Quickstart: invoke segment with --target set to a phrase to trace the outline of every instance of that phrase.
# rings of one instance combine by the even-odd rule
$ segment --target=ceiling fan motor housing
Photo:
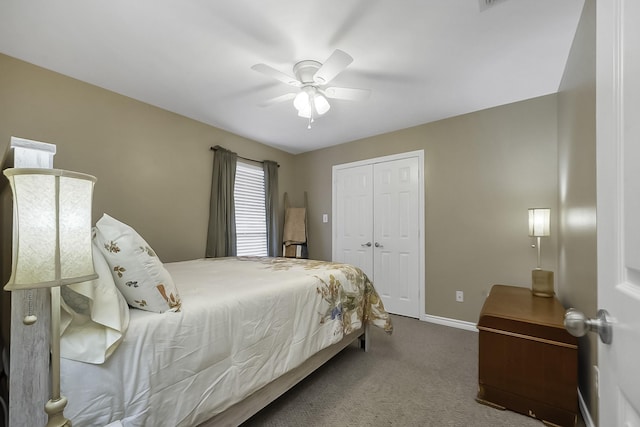
[[[326,82],[314,81],[314,76],[319,69],[323,65],[319,62],[314,60],[304,60],[295,64],[293,68],[294,75],[298,78],[298,80],[304,84],[311,84],[315,83],[322,84]]]

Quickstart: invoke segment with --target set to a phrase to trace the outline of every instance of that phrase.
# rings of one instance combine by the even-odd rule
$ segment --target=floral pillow
[[[177,289],[170,275],[151,247],[147,243],[133,228],[105,214],[96,224],[96,242],[110,267],[116,285],[130,306],[144,310],[161,313],[167,311],[180,311],[181,302]]]

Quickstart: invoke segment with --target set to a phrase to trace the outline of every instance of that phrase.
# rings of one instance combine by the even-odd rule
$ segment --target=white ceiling
[[[68,0],[0,0],[0,52],[295,154],[555,92],[557,92],[584,0],[497,0],[493,6],[481,11],[480,0]],[[290,92],[292,88],[249,68],[261,62],[291,75],[294,63],[308,58],[323,62],[337,48],[352,55],[354,62],[331,82],[335,86],[371,89],[370,99],[357,102],[331,100],[331,110],[308,129],[306,119],[298,117],[291,101],[267,107],[258,106],[266,100]]]

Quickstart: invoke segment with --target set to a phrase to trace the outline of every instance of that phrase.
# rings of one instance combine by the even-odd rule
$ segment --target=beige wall
[[[163,261],[185,260],[204,256],[208,217],[213,153],[209,147],[220,145],[248,158],[276,160],[279,164],[280,192],[290,191],[294,169],[294,157],[289,154],[187,118],[28,64],[0,54],[0,153],[4,153],[12,135],[52,143],[58,145],[53,167],[89,173],[97,177],[94,200],[94,221],[105,212],[135,227],[157,252]]]
[[[248,158],[276,160],[279,164],[280,192],[291,191],[294,173],[294,156],[195,121],[0,54],[0,155],[5,154],[11,135],[58,145],[53,167],[92,174],[98,178],[94,196],[94,222],[105,212],[134,227],[156,251],[163,261],[175,261],[203,257],[205,252],[213,153],[210,146],[220,145]],[[5,292],[0,291],[0,300],[3,316],[3,326],[7,324],[8,300]],[[8,329],[3,327],[2,338],[8,341]]]
[[[425,298],[427,314],[472,322],[476,322],[485,297],[492,284],[511,284],[529,287],[531,283],[531,271],[536,265],[536,253],[527,234],[527,209],[531,207],[549,207],[557,214],[557,122],[556,95],[551,95],[469,114],[296,156],[296,197],[307,191],[309,199],[309,228],[310,254],[312,258],[331,259],[331,223],[321,223],[322,213],[331,214],[332,166],[344,163],[414,150],[425,149],[425,248],[426,287]],[[542,262],[544,268],[556,271],[556,221],[552,222],[552,237],[542,239]],[[465,291],[465,303],[455,303],[455,290]]]
[[[596,11],[595,0],[587,0],[583,12],[572,47],[558,95],[558,150],[559,172],[559,206],[560,210],[558,263],[559,269],[560,297],[565,306],[576,307],[590,317],[595,317],[597,309],[596,199],[596,94],[596,60],[595,56],[596,32]],[[593,418],[597,421],[597,396],[594,382],[592,365],[597,364],[597,337],[592,333],[579,340],[579,386]]]

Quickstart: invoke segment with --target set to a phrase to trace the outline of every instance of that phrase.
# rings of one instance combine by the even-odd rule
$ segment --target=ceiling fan
[[[293,99],[294,106],[298,112],[298,116],[309,119],[308,128],[310,129],[315,117],[325,114],[331,108],[327,98],[354,101],[367,99],[371,91],[363,89],[336,87],[325,87],[352,62],[353,58],[342,50],[336,49],[323,64],[314,60],[304,60],[295,64],[293,68],[294,77],[265,64],[257,64],[250,67],[255,70],[293,87],[300,88],[295,92],[291,92],[265,101],[261,106],[268,106]]]

